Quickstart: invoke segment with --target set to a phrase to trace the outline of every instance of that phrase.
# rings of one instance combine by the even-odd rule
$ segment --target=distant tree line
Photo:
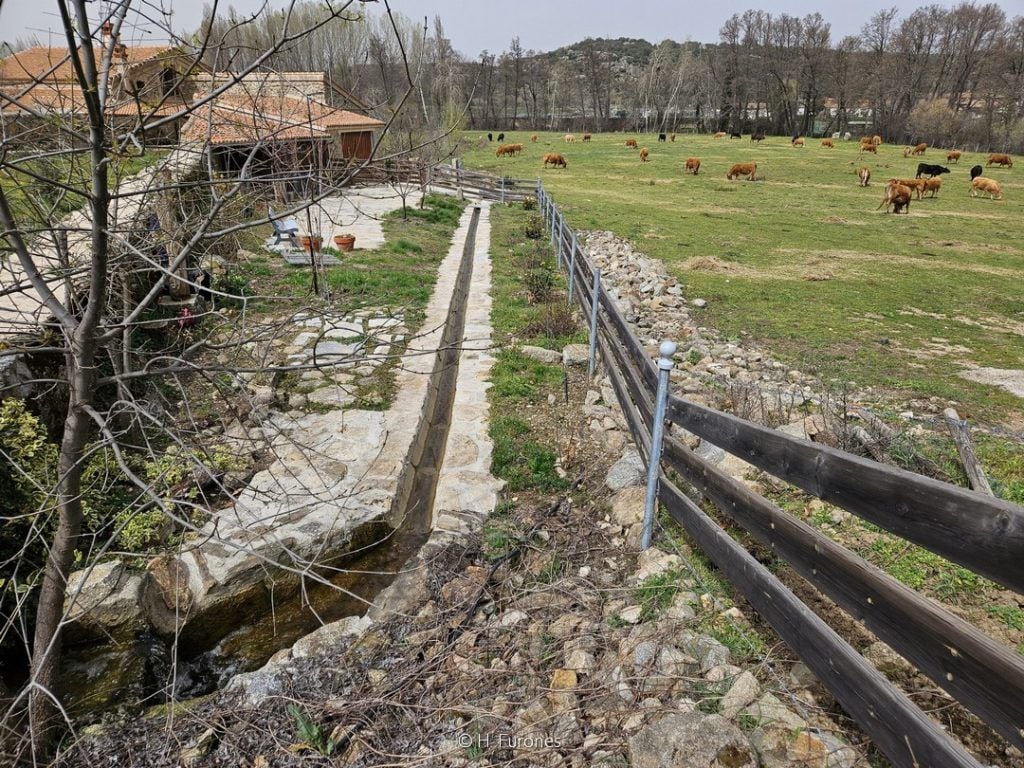
[[[359,23],[331,23],[316,30],[317,39],[278,53],[272,64],[279,69],[324,69],[346,88],[360,94],[379,111],[396,111],[398,92],[389,83],[402,81],[403,47],[418,84],[416,118],[436,125],[457,114],[471,128],[540,130],[763,131],[776,134],[876,133],[896,143],[923,140],[938,144],[1012,150],[1024,149],[1024,15],[1011,18],[996,4],[963,3],[949,9],[932,4],[903,15],[895,8],[878,12],[866,20],[859,35],[833,40],[829,23],[819,12],[800,17],[752,9],[726,19],[716,43],[591,39],[551,52],[525,50],[516,36],[502,53],[483,52],[472,61],[455,52],[440,21],[397,19],[397,36],[386,18],[367,14]],[[284,19],[283,15],[240,26],[233,13],[206,22],[226,44],[207,53],[207,63],[222,68],[236,67],[259,55]],[[321,14],[318,4],[298,4],[291,15]]]

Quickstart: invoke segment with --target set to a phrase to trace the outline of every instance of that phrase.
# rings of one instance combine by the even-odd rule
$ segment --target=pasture
[[[903,157],[903,146],[881,145],[877,155],[859,154],[857,141],[836,141],[834,150],[809,137],[804,148],[792,148],[789,138],[769,136],[764,142],[678,134],[675,142],[658,143],[656,134],[595,134],[590,142],[564,143],[562,134],[540,133],[537,143],[530,142],[531,131],[506,132],[505,141],[524,144],[520,156],[497,158],[484,130],[464,133],[466,166],[520,178],[542,178],[574,227],[611,230],[663,262],[684,284],[686,297],[707,299],[707,308],[691,310],[703,323],[734,337],[752,338],[785,363],[830,382],[871,386],[897,401],[933,397],[960,402],[961,416],[1024,429],[1024,400],[1001,387],[966,380],[959,373],[972,367],[1024,370],[1024,158],[1015,158],[1015,169],[989,168],[983,174],[1002,183],[1003,200],[973,199],[969,196],[971,166],[985,163],[986,155],[966,151],[943,179],[937,199],[912,200],[909,215],[891,215],[879,209],[888,177],[914,177],[918,162],[945,164],[946,151],[929,147],[924,157]],[[759,181],[726,181],[731,164],[757,162]],[[542,168],[543,156],[551,151],[565,155],[568,168]],[[650,150],[649,162],[641,163],[637,150],[624,147],[628,137]],[[858,187],[857,169],[863,165],[871,169],[870,187]],[[689,156],[702,160],[698,176],[683,172]]]

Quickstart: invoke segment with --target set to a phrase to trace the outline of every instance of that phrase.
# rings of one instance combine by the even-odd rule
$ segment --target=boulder
[[[611,491],[618,491],[624,488],[642,485],[646,478],[646,471],[645,466],[637,451],[632,449],[624,454],[609,470],[605,479],[605,484]]]
[[[611,499],[611,520],[617,525],[627,528],[642,521],[644,512],[645,490],[643,486],[635,485],[620,489]]]
[[[571,344],[564,347],[562,351],[562,364],[565,366],[587,366],[589,362],[589,346],[581,344]]]
[[[671,714],[645,727],[629,738],[629,756],[631,768],[675,768],[682,765],[691,768],[756,768],[759,762],[741,730],[719,715],[706,715],[698,711],[687,713]]]
[[[734,718],[747,706],[755,701],[761,692],[760,685],[752,673],[744,670],[735,680],[720,702],[720,711],[723,716],[730,719]]]
[[[129,571],[120,561],[107,561],[85,570],[75,572],[69,577],[65,610],[70,623],[64,640],[70,644],[75,644],[94,640],[120,642],[131,640],[137,631],[145,627],[147,623],[142,604],[143,574]]]
[[[526,356],[543,363],[552,364],[557,364],[561,362],[563,358],[562,354],[556,351],[540,347],[528,345],[522,345],[519,350]]]

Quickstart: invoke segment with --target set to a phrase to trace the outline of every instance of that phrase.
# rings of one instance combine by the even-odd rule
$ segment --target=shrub
[[[525,234],[527,238],[535,240],[542,238],[544,234],[544,223],[542,218],[538,215],[531,215],[527,220],[525,227]]]
[[[528,196],[524,198],[523,203],[523,211],[533,211],[537,209],[537,202],[536,198]]]
[[[578,321],[576,313],[572,307],[559,301],[549,304],[542,309],[537,320],[529,324],[525,330],[525,334],[532,337],[541,336],[556,338],[566,337],[575,334],[578,328]]]
[[[523,282],[527,295],[528,301],[532,304],[544,303],[549,300],[555,284],[555,275],[553,270],[545,265],[538,265],[529,269],[524,273]]]

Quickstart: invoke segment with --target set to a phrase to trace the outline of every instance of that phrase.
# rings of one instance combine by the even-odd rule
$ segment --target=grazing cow
[[[759,143],[765,139],[765,133],[759,131],[752,134],[751,138],[751,142],[755,143]]]
[[[1012,158],[1007,154],[992,153],[989,156],[986,166],[991,166],[994,164],[1001,167],[1006,166],[1012,169],[1013,165]]]
[[[731,132],[729,135],[730,139],[741,139],[741,133],[737,132]]]
[[[907,186],[901,184],[895,179],[891,179],[886,187],[885,196],[879,208],[885,207],[888,213],[891,207],[894,214],[899,214],[902,209],[905,214],[909,214],[911,191]]]
[[[1001,199],[1002,195],[1001,190],[1001,186],[998,181],[981,176],[972,180],[970,192],[971,197],[977,197],[979,191],[983,193],[988,193],[989,198],[995,200]]]
[[[859,186],[864,187],[868,187],[871,174],[870,169],[866,166],[859,168],[857,172],[859,180]]]
[[[952,150],[947,153],[947,162],[950,163],[958,162],[962,155],[962,152],[958,150]]]
[[[671,133],[669,137],[670,141],[673,142],[676,140],[676,133]]]
[[[716,139],[724,138],[727,134],[722,131],[720,131],[713,134],[713,138]]]
[[[640,153],[639,155],[641,162],[647,162],[649,155],[648,149],[645,147],[640,149]]]
[[[793,147],[802,147],[805,145],[805,141],[803,137],[799,135],[796,135],[792,138],[791,143]]]
[[[931,177],[939,176],[945,173],[950,173],[949,169],[942,166],[923,163],[918,163],[916,178],[920,178],[924,175]]]
[[[493,135],[492,133],[488,133],[487,135],[489,143],[493,141]]]
[[[549,153],[544,156],[544,167],[546,168],[550,164],[554,167],[558,167],[567,168],[567,163],[563,155],[555,153]]]
[[[727,180],[732,180],[737,179],[741,176],[747,176],[748,180],[754,181],[757,167],[757,163],[737,163],[732,166],[726,176]]]
[[[536,134],[532,134],[531,137],[531,142],[535,144],[538,140],[538,135]]]
[[[925,153],[929,145],[923,142],[916,145],[912,150],[911,154],[915,156],[923,156]]]
[[[513,156],[517,156],[521,153],[523,149],[523,145],[520,143],[516,143],[511,145]]]
[[[850,141],[852,137],[852,133],[848,131],[844,133],[843,138],[844,141]]]
[[[567,143],[571,143],[575,142],[575,136],[572,134],[566,134],[564,137],[564,141]]]
[[[834,143],[832,139],[822,139],[821,146],[825,148],[834,148]]]
[[[497,137],[497,141],[500,142],[504,141],[506,135],[502,132],[503,133],[499,133]]]
[[[588,133],[585,133],[582,138],[583,142],[590,142],[592,138],[592,134]]]
[[[877,146],[870,142],[862,142],[859,149],[860,153],[869,152],[877,155]]]
[[[668,139],[666,133],[659,133],[658,137],[658,141],[660,142],[664,142]]]
[[[882,137],[879,135],[874,135],[871,139],[872,143],[877,146],[883,143]]]
[[[982,174],[984,170],[981,165],[976,165],[971,168],[970,173],[971,179],[973,180],[978,177]]]
[[[496,157],[511,156],[514,154],[514,149],[513,145],[500,145],[496,151]]]
[[[625,144],[626,148],[632,148],[636,149],[638,147],[636,139],[626,139]]]
[[[934,177],[924,181],[924,192],[930,192],[929,197],[933,198],[937,197],[938,192],[941,189],[942,181],[941,177]]]
[[[910,178],[902,178],[898,179],[891,179],[889,183],[895,183],[906,187],[915,192],[917,199],[921,199],[921,195],[924,189],[925,180],[918,178],[908,179]]]
[[[700,167],[701,161],[697,158],[691,157],[687,158],[685,166],[686,171],[691,173],[694,175],[698,175]]]

